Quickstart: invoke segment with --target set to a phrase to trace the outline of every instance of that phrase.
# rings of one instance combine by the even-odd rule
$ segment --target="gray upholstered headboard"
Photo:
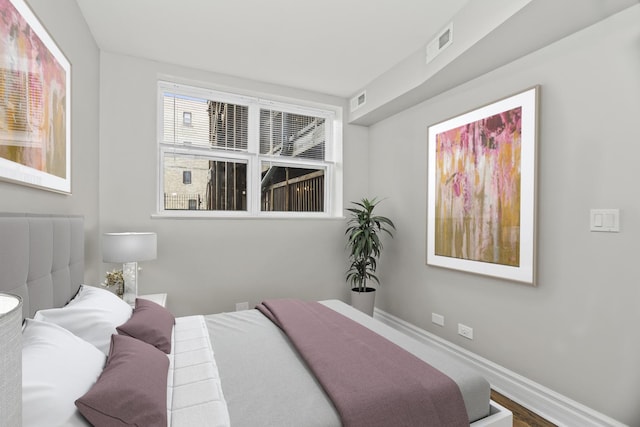
[[[23,315],[31,318],[38,309],[60,307],[67,303],[77,292],[84,279],[84,225],[82,216],[43,215],[7,213],[0,213],[0,292],[20,295],[23,299]]]

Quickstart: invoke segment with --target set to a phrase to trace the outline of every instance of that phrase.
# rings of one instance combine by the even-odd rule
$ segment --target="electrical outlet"
[[[441,315],[436,313],[432,313],[432,323],[433,323],[440,326],[444,326],[444,316]]]
[[[473,328],[470,327],[460,323],[458,325],[458,334],[468,339],[473,340]]]
[[[249,308],[249,303],[247,302],[240,302],[235,304],[236,311],[248,310]]]

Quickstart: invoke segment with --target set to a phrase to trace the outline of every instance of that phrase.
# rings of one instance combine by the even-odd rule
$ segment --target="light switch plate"
[[[590,209],[590,231],[599,232],[619,232],[620,228],[619,209]]]

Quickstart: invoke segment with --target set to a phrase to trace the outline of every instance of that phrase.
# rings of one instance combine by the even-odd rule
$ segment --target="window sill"
[[[292,215],[259,215],[253,216],[244,214],[240,215],[203,214],[176,214],[156,213],[150,215],[151,219],[166,220],[164,219],[173,220],[337,220],[341,221],[345,220],[345,216],[315,215],[294,214]]]

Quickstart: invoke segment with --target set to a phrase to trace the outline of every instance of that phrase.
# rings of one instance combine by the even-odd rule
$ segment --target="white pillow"
[[[54,323],[66,329],[86,341],[94,345],[106,355],[109,354],[111,335],[117,333],[116,328],[128,321],[132,314],[132,307],[114,294],[108,290],[90,286],[82,285],[78,294],[65,307],[59,308],[40,310],[35,314],[34,319]]]
[[[89,425],[76,408],[74,401],[87,392],[96,382],[106,363],[106,356],[93,346],[64,329],[54,324],[27,319],[23,328],[22,377],[22,417],[23,427],[49,426],[85,426]]]

